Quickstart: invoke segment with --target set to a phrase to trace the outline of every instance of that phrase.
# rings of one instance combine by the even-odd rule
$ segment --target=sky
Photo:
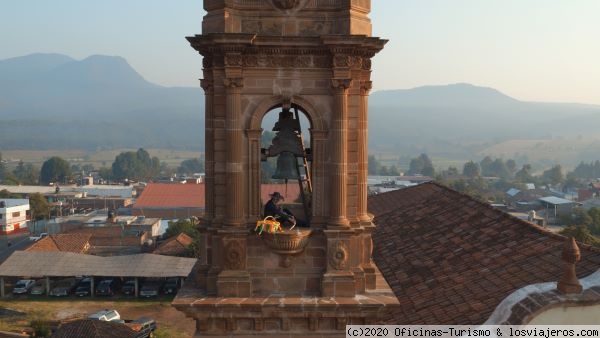
[[[427,85],[462,83],[491,87],[518,99],[528,101],[569,102],[600,104],[600,0],[372,0],[373,35],[390,40],[385,49],[375,57],[373,65],[374,90],[404,89]],[[2,0],[0,4],[0,60],[39,52],[64,54],[80,60],[94,54],[123,56],[146,80],[165,86],[198,86],[198,79],[201,75],[201,58],[189,45],[184,36],[201,34],[202,0],[109,0],[93,1],[71,0]]]

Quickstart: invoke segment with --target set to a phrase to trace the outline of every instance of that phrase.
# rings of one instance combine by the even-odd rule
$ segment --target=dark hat
[[[275,192],[269,196],[271,196],[271,198],[275,198],[279,199],[284,200],[283,194],[282,196],[279,192]]]

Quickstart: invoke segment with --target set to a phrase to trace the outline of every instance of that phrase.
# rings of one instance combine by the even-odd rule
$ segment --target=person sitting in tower
[[[290,210],[286,208],[282,208],[280,204],[284,199],[284,198],[279,192],[275,192],[270,195],[270,200],[265,204],[264,211],[264,217],[271,216],[284,225],[287,225],[292,227],[289,229],[293,229],[296,225],[300,227],[307,227],[308,225],[303,221],[296,218]]]

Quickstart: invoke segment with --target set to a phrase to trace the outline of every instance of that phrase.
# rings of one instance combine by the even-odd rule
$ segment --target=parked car
[[[135,280],[133,279],[128,279],[130,280],[126,280],[121,289],[121,293],[125,295],[135,295]],[[138,279],[138,287],[143,284],[143,280]]]
[[[108,310],[103,310],[88,316],[88,319],[98,320],[105,321],[120,321],[121,319],[120,315],[117,310],[110,310],[106,309]]]
[[[173,278],[168,278],[164,284],[163,289],[163,294],[167,295],[172,294],[176,294],[179,289],[181,286],[181,278],[175,277],[171,277]]]
[[[42,295],[46,294],[46,280],[44,279],[39,279],[41,280],[37,280],[31,289],[30,292],[31,295]],[[51,280],[49,280],[49,289],[51,290],[54,286],[55,283]]]
[[[147,317],[143,317],[138,319],[130,321],[125,319],[124,324],[131,328],[133,330],[137,332],[135,338],[145,338],[153,336],[157,326],[155,320]]]
[[[155,297],[159,295],[159,292],[164,281],[160,279],[147,279],[142,286],[140,290],[139,295],[142,297]]]
[[[81,297],[85,296],[89,296],[91,293],[91,289],[92,277],[86,277],[79,281],[79,282],[76,288],[75,293],[76,295]]]
[[[36,281],[29,279],[18,280],[14,287],[12,291],[14,295],[23,294],[27,294],[33,286],[35,282]]]
[[[115,294],[119,284],[118,280],[113,278],[108,278],[110,279],[103,279],[98,285],[96,289],[96,295],[101,296],[111,296]]]
[[[72,293],[74,290],[77,284],[77,282],[75,278],[68,278],[57,281],[55,287],[51,290],[49,295],[52,296],[61,297],[65,297]]]
[[[48,235],[49,234],[44,232],[37,236],[30,236],[29,239],[31,241],[37,241],[48,236]]]

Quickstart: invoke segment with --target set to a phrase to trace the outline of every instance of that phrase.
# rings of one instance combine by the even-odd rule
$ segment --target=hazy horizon
[[[462,0],[421,0],[387,1],[379,0],[372,3],[373,35],[390,40],[385,49],[375,57],[373,74],[374,90],[408,89],[428,85],[441,85],[464,83],[494,88],[509,96],[524,101],[600,104],[600,67],[596,63],[600,58],[600,22],[594,15],[600,12],[600,2],[589,0],[575,2],[564,0],[545,1],[533,0],[525,2],[517,0],[492,1]],[[132,0],[125,3],[111,0],[95,3],[85,3],[74,0],[57,0],[49,2],[6,0],[0,13],[0,29],[12,33],[0,35],[0,60],[36,53],[60,53],[80,60],[95,54],[121,56],[148,81],[165,86],[198,87],[198,79],[201,75],[201,58],[188,44],[184,37],[201,33],[201,21],[204,14],[201,0],[181,0],[175,5],[156,0]]]

